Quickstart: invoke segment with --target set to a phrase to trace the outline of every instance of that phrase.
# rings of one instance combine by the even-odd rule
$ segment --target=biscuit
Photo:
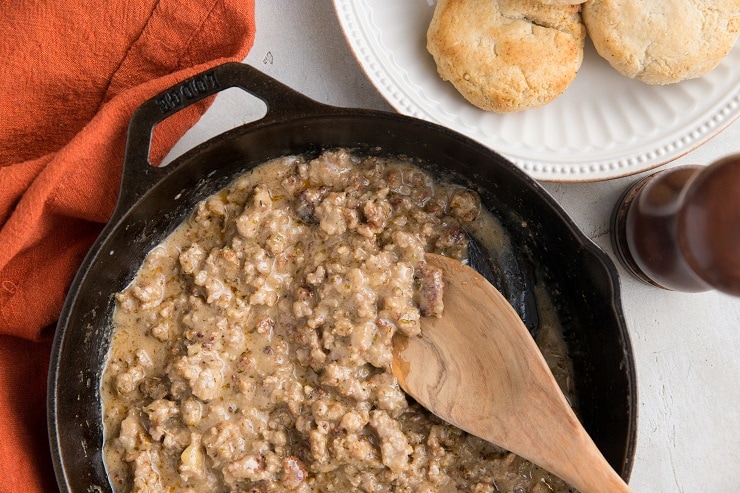
[[[549,6],[534,0],[439,0],[427,32],[427,48],[434,58],[439,76],[448,81],[471,103],[484,110],[500,113],[518,111],[547,104],[563,93],[574,79],[581,64],[586,33],[579,14],[580,5]]]
[[[582,15],[590,37],[598,53],[603,57],[621,74],[651,84],[668,84],[702,76],[717,66],[735,44],[740,28],[740,0],[589,0],[584,4]]]
[[[584,3],[587,0],[538,0],[540,3],[550,5],[575,5]]]

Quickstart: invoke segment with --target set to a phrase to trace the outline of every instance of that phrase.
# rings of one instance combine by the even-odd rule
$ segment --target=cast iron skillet
[[[636,385],[632,351],[620,305],[617,272],[610,259],[579,231],[573,222],[538,183],[496,153],[466,137],[437,125],[393,113],[333,107],[314,102],[247,65],[232,63],[219,66],[166,91],[138,108],[131,122],[118,204],[109,222],[83,262],[71,286],[58,323],[51,360],[48,400],[48,421],[51,451],[61,491],[88,492],[111,491],[101,456],[103,437],[99,384],[110,340],[114,294],[129,284],[149,250],[164,239],[187,216],[197,202],[223,188],[239,174],[267,160],[284,155],[316,153],[325,148],[340,147],[356,148],[358,152],[411,156],[432,172],[477,189],[487,208],[497,214],[512,237],[517,254],[516,265],[525,265],[525,283],[544,282],[552,296],[575,364],[577,402],[584,425],[613,467],[627,480],[631,471],[636,437]],[[156,124],[181,108],[229,87],[239,87],[263,100],[268,106],[266,117],[215,137],[160,169],[150,165],[148,158],[151,134]],[[512,269],[505,259],[499,270],[505,274]]]

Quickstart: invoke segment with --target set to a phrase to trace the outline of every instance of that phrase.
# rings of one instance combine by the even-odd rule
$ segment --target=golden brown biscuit
[[[702,76],[714,68],[730,50],[736,41],[740,27],[740,0],[588,0],[583,7],[583,18],[596,50],[618,71],[624,75],[651,84],[667,84]]]
[[[538,0],[539,2],[543,4],[554,5],[575,5],[584,3],[587,0]]]
[[[582,61],[585,36],[585,28],[579,16],[580,5],[549,6],[534,0],[439,0],[427,33],[427,48],[435,60],[440,77],[451,82],[468,101],[484,110],[501,113],[517,111],[546,104],[562,94],[574,79]]]

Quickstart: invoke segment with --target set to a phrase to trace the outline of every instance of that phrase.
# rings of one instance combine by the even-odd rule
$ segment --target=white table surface
[[[713,292],[694,294],[675,293],[648,286],[632,278],[620,267],[623,306],[636,358],[639,403],[637,449],[630,483],[635,492],[740,492],[740,304],[740,299]],[[338,106],[370,108],[393,111],[368,80],[346,43],[330,0],[256,0],[257,37],[253,47],[245,61],[285,84],[318,101]],[[587,235],[615,259],[609,236],[609,218],[613,205],[622,191],[641,175],[601,182],[572,184],[542,183]],[[200,142],[223,131],[258,118],[264,110],[261,103],[236,88],[220,93],[214,104],[197,125],[183,137],[170,155],[176,156]],[[665,166],[693,163],[706,164],[726,155],[740,152],[740,123],[740,118],[717,136],[689,154]]]

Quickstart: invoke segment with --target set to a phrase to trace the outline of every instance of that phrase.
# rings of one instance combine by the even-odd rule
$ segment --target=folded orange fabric
[[[51,336],[68,286],[81,261],[112,212],[118,191],[127,127],[133,111],[144,101],[182,80],[219,63],[243,60],[254,41],[254,0],[18,0],[0,3],[0,85],[3,89],[0,101],[0,492],[55,491],[56,487],[47,444],[45,397]],[[207,107],[207,101],[175,114],[157,127],[152,154],[153,161],[159,161]]]

